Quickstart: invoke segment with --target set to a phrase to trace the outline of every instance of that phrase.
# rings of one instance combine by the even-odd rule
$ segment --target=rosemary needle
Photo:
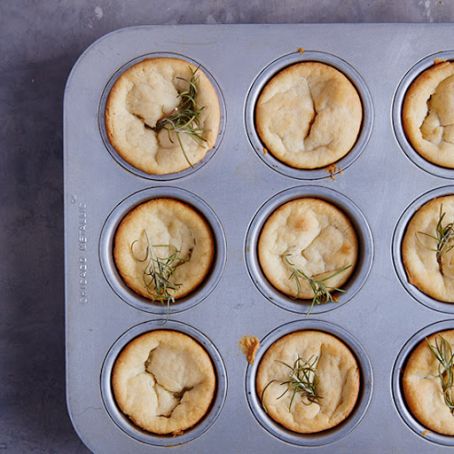
[[[290,370],[287,380],[278,383],[280,385],[286,387],[282,394],[277,397],[279,400],[289,392],[292,392],[288,409],[290,413],[296,394],[301,394],[301,402],[305,405],[310,405],[313,403],[319,403],[321,397],[317,391],[317,384],[316,365],[318,360],[318,356],[312,356],[307,360],[305,360],[298,355],[298,356],[292,366],[282,361],[276,361],[278,362],[286,367]],[[262,402],[266,390],[271,384],[277,382],[277,380],[271,380],[265,387],[262,392]]]
[[[167,131],[169,140],[173,143],[171,134],[174,133],[184,156],[189,165],[192,166],[183,144],[180,134],[184,134],[188,135],[195,141],[200,144],[207,141],[202,135],[203,131],[200,125],[200,113],[204,110],[204,106],[199,107],[196,101],[198,90],[197,84],[198,80],[197,72],[198,68],[194,70],[190,67],[191,76],[189,80],[181,77],[176,78],[187,83],[188,88],[178,93],[180,101],[177,107],[157,121],[156,126],[152,129],[157,132],[163,130]]]
[[[454,398],[453,394],[454,376],[453,370],[454,364],[454,355],[450,343],[439,334],[435,339],[435,344],[431,345],[426,337],[426,341],[431,352],[438,362],[438,373],[437,377],[439,377],[442,389],[444,401],[453,416],[454,414]]]
[[[432,249],[436,254],[436,260],[440,265],[442,256],[451,250],[454,246],[451,241],[454,239],[454,222],[450,222],[443,226],[443,221],[447,213],[443,211],[443,206],[441,203],[440,208],[439,215],[434,234],[430,234],[425,232],[419,231],[418,234],[423,235],[432,239],[436,242],[436,248]]]
[[[175,302],[174,292],[178,290],[182,284],[175,282],[172,278],[177,268],[181,265],[189,261],[192,254],[193,249],[189,249],[188,253],[183,257],[180,250],[174,246],[169,244],[157,244],[151,245],[145,230],[141,233],[145,236],[146,246],[143,257],[139,255],[135,249],[140,239],[134,241],[130,247],[133,258],[138,262],[146,264],[143,270],[143,282],[148,292],[154,301],[165,302],[169,305]],[[155,252],[160,249],[164,249],[168,250],[168,254],[164,256]]]
[[[308,314],[312,311],[314,305],[324,304],[336,301],[331,292],[339,292],[343,293],[346,291],[340,288],[328,286],[326,282],[351,267],[351,264],[335,270],[330,274],[322,278],[318,279],[313,276],[309,276],[300,269],[295,266],[296,265],[289,260],[290,254],[285,252],[281,257],[283,261],[291,271],[289,278],[295,282],[297,292],[296,297],[298,298],[301,292],[301,280],[305,280],[309,285],[313,293],[312,303],[309,309]]]

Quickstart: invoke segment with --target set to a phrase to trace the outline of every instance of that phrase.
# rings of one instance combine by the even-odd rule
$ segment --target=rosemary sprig
[[[146,262],[143,272],[143,282],[148,292],[152,297],[154,301],[164,302],[168,305],[175,302],[174,292],[180,288],[182,284],[175,282],[172,278],[177,268],[190,260],[193,249],[189,249],[188,253],[182,258],[181,251],[174,246],[169,244],[157,244],[151,245],[145,230],[141,233],[145,236],[146,242],[144,257],[140,257],[134,250],[135,246],[140,240],[135,240],[130,247],[133,258],[137,261],[142,263]],[[167,249],[169,254],[163,257],[156,253],[156,249]]]
[[[316,365],[318,360],[318,356],[311,356],[308,360],[304,360],[299,355],[292,366],[284,362],[278,360],[276,361],[288,368],[290,370],[288,379],[279,383],[282,386],[286,386],[284,392],[276,399],[280,399],[290,391],[292,393],[289,405],[289,413],[297,393],[301,395],[301,402],[305,405],[310,405],[313,403],[319,403],[321,397],[317,391],[317,383],[318,379],[316,373]],[[270,385],[278,381],[279,380],[272,380],[264,387],[261,398],[262,402],[265,392]]]
[[[439,216],[434,235],[425,232],[419,231],[418,234],[426,236],[436,241],[436,248],[430,249],[436,253],[436,260],[440,265],[442,256],[454,248],[454,244],[451,242],[454,238],[454,222],[451,222],[443,226],[443,221],[447,213],[443,211],[443,206],[441,203],[440,207]]]
[[[346,291],[337,287],[328,286],[326,282],[330,279],[338,275],[351,267],[351,264],[335,270],[329,275],[319,279],[313,276],[309,276],[300,269],[295,266],[288,258],[292,255],[289,253],[284,253],[281,257],[284,263],[290,268],[291,272],[288,279],[296,281],[295,282],[297,293],[297,299],[301,292],[301,279],[307,281],[313,293],[312,303],[309,309],[308,314],[312,311],[314,305],[324,304],[332,302],[335,302],[335,298],[332,293],[337,292],[343,293]]]
[[[431,352],[438,362],[438,376],[440,380],[445,404],[447,405],[452,415],[454,416],[454,397],[453,393],[454,377],[453,371],[454,363],[454,355],[450,343],[440,335],[435,338],[435,345],[430,344],[426,337],[426,341]]]
[[[152,129],[157,132],[163,129],[167,131],[169,140],[173,143],[171,134],[174,133],[185,158],[189,165],[192,167],[192,164],[188,157],[179,134],[187,134],[195,141],[200,144],[207,141],[202,135],[203,130],[200,126],[200,113],[204,110],[204,106],[199,107],[196,101],[198,89],[197,85],[198,79],[197,73],[198,69],[193,70],[190,66],[191,77],[189,80],[179,77],[176,78],[183,81],[188,84],[187,89],[182,91],[178,94],[180,101],[179,105],[169,113],[160,118]]]

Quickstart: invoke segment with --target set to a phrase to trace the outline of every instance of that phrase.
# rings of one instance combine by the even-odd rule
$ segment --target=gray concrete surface
[[[317,1],[279,0],[264,1],[248,0],[147,1],[143,0],[41,0],[0,0],[0,273],[0,452],[75,453],[87,452],[73,430],[66,412],[64,372],[63,176],[62,171],[62,105],[64,85],[69,71],[80,53],[93,41],[104,34],[120,27],[141,24],[220,23],[365,22],[448,22],[454,20],[454,2],[447,0],[395,0],[321,0]]]

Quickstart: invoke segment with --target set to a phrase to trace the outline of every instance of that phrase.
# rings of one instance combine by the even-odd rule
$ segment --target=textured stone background
[[[66,78],[78,55],[97,38],[120,27],[143,24],[216,23],[362,22],[448,22],[454,20],[454,2],[447,0],[388,0],[272,0],[268,1],[250,0],[166,0],[160,1],[128,0],[0,0],[0,293],[0,452],[72,453],[87,452],[73,430],[66,412],[64,376],[64,295],[63,238],[62,100]]]

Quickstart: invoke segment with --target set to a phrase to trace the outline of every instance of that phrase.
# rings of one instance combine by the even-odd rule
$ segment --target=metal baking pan
[[[122,29],[100,38],[83,53],[70,75],[65,91],[64,124],[67,403],[73,423],[80,437],[93,452],[126,453],[164,452],[164,447],[173,445],[179,453],[251,453],[298,452],[302,446],[312,446],[319,452],[438,452],[454,444],[450,437],[439,437],[423,429],[406,410],[400,391],[399,374],[411,347],[423,336],[440,329],[454,328],[451,306],[432,301],[408,285],[401,263],[399,246],[408,216],[429,197],[454,192],[450,186],[454,171],[427,164],[410,148],[401,129],[400,112],[402,97],[411,80],[437,57],[451,59],[452,24],[316,24],[312,25],[283,25],[147,26]],[[188,333],[203,344],[212,357],[218,377],[217,397],[207,417],[195,428],[178,437],[157,437],[138,430],[117,409],[110,390],[110,372],[115,356],[126,342],[141,332],[163,326],[166,309],[141,300],[121,283],[111,257],[112,236],[120,219],[133,205],[158,195],[177,197],[194,205],[208,218],[215,234],[217,253],[214,270],[200,290],[171,308],[167,327]],[[124,163],[106,141],[102,112],[108,88],[125,67],[149,54],[175,54],[201,65],[217,86],[222,106],[222,127],[215,150],[194,168],[176,175],[151,177]],[[364,114],[362,132],[353,150],[336,164],[338,172],[334,177],[325,170],[300,171],[287,167],[264,152],[253,126],[254,101],[267,79],[279,69],[299,60],[321,60],[341,69],[357,87],[362,99]],[[237,345],[241,336],[251,334],[264,340],[258,358],[272,341],[290,331],[310,327],[334,333],[349,345],[360,363],[362,378],[361,397],[350,419],[330,431],[308,436],[297,436],[272,423],[260,407],[253,385],[256,366],[248,366]],[[359,266],[338,303],[318,307],[307,317],[307,306],[283,297],[267,284],[257,265],[255,246],[259,230],[268,212],[285,200],[309,194],[330,200],[349,214],[358,231],[361,248]]]

